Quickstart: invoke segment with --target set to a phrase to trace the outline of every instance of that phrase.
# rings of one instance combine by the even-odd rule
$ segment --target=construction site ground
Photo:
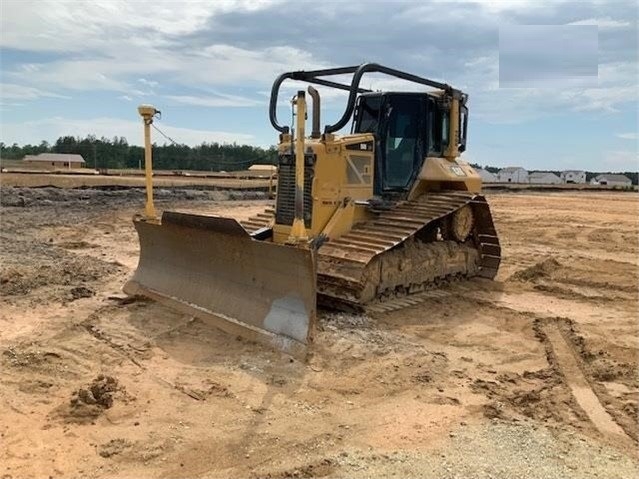
[[[37,172],[27,173],[2,173],[2,184],[16,187],[35,188],[47,187],[64,188],[145,188],[145,179],[143,175],[126,174],[94,175],[81,174],[43,173]],[[228,176],[184,176],[167,174],[155,176],[152,181],[156,187],[183,188],[197,188],[247,190],[261,190],[266,191],[273,186],[274,182],[267,177],[254,175],[253,177],[235,178]]]
[[[226,334],[200,320],[185,316],[149,301],[125,298],[120,288],[136,267],[139,244],[130,217],[142,207],[143,191],[38,188],[3,188],[0,232],[0,478],[53,477],[155,477],[257,478],[364,477],[637,478],[638,349],[639,195],[621,192],[490,193],[488,197],[503,246],[503,263],[496,281],[470,280],[423,293],[417,306],[388,313],[350,314],[319,310],[319,330],[306,363]],[[269,205],[262,192],[160,190],[158,207],[247,218]]]

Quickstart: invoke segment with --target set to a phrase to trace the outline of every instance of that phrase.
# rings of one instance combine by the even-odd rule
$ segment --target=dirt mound
[[[178,390],[198,401],[204,401],[211,396],[218,397],[225,397],[230,398],[235,396],[227,387],[207,378],[198,386],[196,386],[189,384],[176,383],[175,387]]]
[[[68,250],[72,250],[87,249],[95,246],[85,241],[64,241],[59,243],[58,241],[57,246]]]
[[[60,354],[52,351],[30,350],[23,351],[15,347],[8,347],[3,353],[3,358],[9,366],[20,368],[27,368],[36,369],[51,365],[55,366],[62,362]]]
[[[81,388],[74,392],[70,401],[70,407],[67,419],[71,422],[80,422],[91,421],[100,415],[104,410],[112,407],[114,401],[114,397],[117,392],[123,392],[124,388],[118,385],[117,379],[110,376],[98,375],[87,387]]]
[[[118,389],[118,380],[110,376],[99,375],[87,388],[81,388],[74,393],[74,397],[71,401],[71,404],[83,403],[89,405],[97,405],[106,409],[111,407],[113,403],[113,395]]]
[[[634,389],[639,388],[639,373],[637,365],[634,361],[629,362],[616,360],[612,356],[611,352],[604,349],[594,348],[592,344],[589,344],[579,330],[575,322],[563,320],[560,324],[579,355],[587,372],[597,381],[619,381]]]
[[[84,286],[79,286],[71,289],[70,292],[71,299],[74,300],[82,298],[86,298],[91,297],[95,295],[95,291],[91,289]]]
[[[551,257],[536,263],[532,266],[516,272],[509,278],[512,280],[527,282],[549,277],[562,266],[556,259]]]
[[[490,400],[484,407],[484,416],[491,418],[497,418],[510,419],[518,416],[525,417],[545,422],[550,421],[558,423],[569,423],[575,419],[574,413],[570,410],[561,409],[557,407],[558,400],[565,403],[570,402],[570,393],[563,383],[560,376],[552,368],[535,371],[527,371],[522,374],[514,373],[499,375],[492,381],[477,379],[471,384],[471,388],[474,392],[483,394]]]
[[[72,300],[92,296],[94,292],[81,283],[95,282],[121,270],[119,265],[88,256],[79,256],[49,244],[20,241],[0,237],[0,254],[3,258],[3,262],[0,268],[0,296],[18,296],[25,295],[40,287],[47,286],[72,286],[69,290],[62,294],[63,299]],[[29,257],[29,261],[23,261],[25,257]]]
[[[111,440],[106,443],[102,444],[98,447],[98,453],[101,457],[108,458],[122,453],[127,449],[131,448],[133,444],[129,441],[125,439],[121,438],[117,438]]]
[[[322,460],[301,466],[297,468],[274,473],[258,474],[251,476],[255,479],[274,479],[297,478],[303,479],[324,477],[332,474],[337,470],[337,465],[335,461],[329,458],[324,458]]]

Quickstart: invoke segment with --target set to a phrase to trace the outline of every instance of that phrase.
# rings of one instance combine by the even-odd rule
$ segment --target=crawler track
[[[320,246],[317,257],[319,302],[338,307],[353,307],[422,291],[442,282],[463,277],[479,276],[492,279],[496,275],[501,258],[501,250],[488,205],[483,196],[467,192],[447,191],[424,195],[416,200],[399,202],[388,210],[379,212],[370,220],[357,224],[348,234]],[[442,220],[467,204],[472,208],[474,219],[473,230],[469,238],[463,243],[442,239],[438,233]],[[268,210],[241,223],[251,234],[271,225],[273,218],[273,210]]]

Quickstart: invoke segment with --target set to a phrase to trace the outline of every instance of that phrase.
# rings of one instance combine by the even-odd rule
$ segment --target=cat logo
[[[458,176],[466,176],[466,175],[462,169],[462,168],[456,165],[454,165],[450,167],[451,172]]]

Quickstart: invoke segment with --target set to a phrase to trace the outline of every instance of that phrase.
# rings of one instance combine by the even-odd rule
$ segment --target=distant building
[[[42,166],[50,166],[60,168],[83,168],[86,162],[81,155],[75,154],[42,153],[37,155],[26,155],[22,161],[26,163],[35,164]]]
[[[263,172],[274,173],[278,170],[276,165],[268,164],[253,164],[253,165],[249,167],[249,171],[258,171]]]
[[[624,175],[620,174],[603,174],[599,175],[591,180],[591,184],[605,185],[612,186],[631,186],[632,182],[629,178]]]
[[[562,184],[562,179],[558,176],[551,172],[531,172],[528,177],[529,179],[529,183],[534,184]]]
[[[581,184],[586,183],[586,175],[585,171],[575,170],[566,170],[561,173],[561,179],[564,183],[568,183]]]
[[[480,169],[476,169],[476,171],[480,176],[481,177],[483,182],[486,183],[493,183],[498,181],[497,176],[487,170],[486,170],[482,168],[478,168]]]
[[[528,171],[521,167],[506,167],[499,171],[497,175],[497,181],[505,183],[528,183]]]

